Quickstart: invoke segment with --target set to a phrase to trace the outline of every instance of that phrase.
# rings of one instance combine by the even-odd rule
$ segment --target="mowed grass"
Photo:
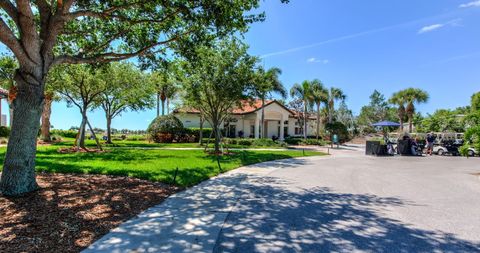
[[[122,176],[127,176],[168,183],[173,183],[173,179],[177,166],[178,170],[176,184],[183,187],[191,186],[218,174],[239,167],[256,163],[274,160],[305,156],[324,155],[320,152],[289,150],[267,151],[252,150],[244,151],[234,151],[232,155],[219,157],[221,170],[218,165],[217,156],[209,155],[200,150],[170,150],[146,149],[109,148],[107,153],[82,153],[62,154],[57,152],[59,146],[40,146],[37,151],[36,170],[40,171],[58,173],[69,173],[102,174]],[[2,165],[6,149],[0,147],[0,159]]]
[[[105,144],[105,141],[101,140],[100,142],[102,146],[109,147],[122,147],[126,148],[130,147],[153,148],[204,148],[206,143],[205,142],[203,146],[197,143],[155,143],[146,141],[136,140],[119,140],[113,141],[113,144]],[[284,147],[274,146],[249,146],[234,144],[229,144],[227,148],[233,148],[264,149],[284,149]],[[63,138],[63,141],[53,144],[56,146],[73,146],[74,142],[74,138]],[[88,139],[90,140],[86,140],[86,147],[96,147],[96,141]],[[207,145],[211,148],[215,145],[211,142]]]

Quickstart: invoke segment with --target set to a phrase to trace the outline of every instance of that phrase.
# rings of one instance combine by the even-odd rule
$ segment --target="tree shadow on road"
[[[480,252],[480,244],[460,239],[451,234],[440,231],[432,231],[415,228],[411,225],[385,216],[381,213],[390,207],[409,205],[415,204],[396,198],[383,198],[372,195],[336,193],[327,188],[299,189],[288,189],[288,182],[280,181],[275,178],[264,177],[253,180],[248,187],[249,193],[243,196],[236,208],[229,216],[217,240],[214,252],[350,252],[354,251],[385,252]]]

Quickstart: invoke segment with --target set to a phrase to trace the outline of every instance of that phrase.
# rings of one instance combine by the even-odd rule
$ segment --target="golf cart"
[[[474,148],[470,147],[467,152],[467,154],[469,157],[473,157],[479,154]]]
[[[463,141],[462,140],[454,139],[456,140],[448,139],[444,139],[439,142],[439,144],[434,146],[433,149],[433,153],[434,153],[441,156],[448,154],[452,155],[453,156],[458,156],[460,155],[459,148],[463,145]]]

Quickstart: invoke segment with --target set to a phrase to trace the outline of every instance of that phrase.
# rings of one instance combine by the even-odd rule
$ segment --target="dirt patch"
[[[20,198],[8,198],[0,195],[0,252],[78,252],[85,248],[115,227],[150,207],[160,203],[168,196],[178,191],[178,188],[159,183],[125,177],[117,177],[98,175],[80,175],[39,173],[37,179],[41,189],[35,192]]]

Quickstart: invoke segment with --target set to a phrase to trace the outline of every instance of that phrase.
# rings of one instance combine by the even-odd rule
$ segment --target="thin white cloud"
[[[317,63],[328,64],[330,61],[327,59],[318,59],[314,57],[307,59],[307,62],[310,63]]]
[[[453,19],[455,20],[451,20],[445,23],[442,23],[425,26],[418,31],[418,34],[421,34],[438,30],[447,26],[455,27],[460,26],[461,26],[460,22],[461,24],[462,19]]]
[[[465,8],[476,7],[480,7],[480,0],[475,0],[477,1],[474,1],[466,3],[459,5],[459,8]]]
[[[439,29],[445,26],[444,24],[435,24],[427,26],[426,26],[422,28],[417,32],[420,34],[421,34],[434,31]]]
[[[376,29],[369,30],[361,32],[343,36],[327,40],[311,44],[292,48],[274,52],[268,53],[260,56],[260,58],[266,58],[274,56],[282,55],[291,53],[311,48],[313,48],[328,44],[339,42],[369,35],[387,31],[407,26],[415,25],[419,23],[428,21],[434,19],[450,17],[462,12],[458,10],[447,13],[439,15],[428,17],[399,24],[385,27]]]

